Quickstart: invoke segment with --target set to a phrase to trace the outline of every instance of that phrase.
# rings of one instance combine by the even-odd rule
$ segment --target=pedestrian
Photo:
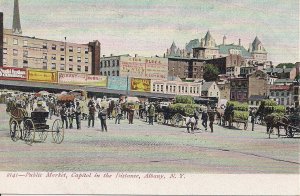
[[[76,121],[77,129],[81,129],[81,117],[82,109],[79,102],[78,101],[76,102],[75,115]]]
[[[92,121],[92,127],[94,127],[95,115],[96,109],[93,103],[89,105],[89,112],[88,123],[88,127],[89,129]]]
[[[148,109],[149,121],[149,125],[153,125],[155,113],[155,109],[153,104],[150,104],[149,108]]]
[[[252,131],[254,131],[255,121],[255,113],[253,110],[251,113],[251,121],[252,127]]]
[[[128,110],[128,114],[129,124],[133,124],[134,112],[135,111],[133,105],[129,105]]]
[[[197,109],[195,109],[194,113],[195,123],[194,128],[195,130],[199,129],[198,126],[199,117],[199,113]]]
[[[192,115],[191,115],[187,117],[186,122],[187,130],[189,134],[190,132],[190,127],[191,129],[191,133],[194,133],[195,125],[195,121],[196,123],[195,117]]]
[[[202,121],[202,125],[205,129],[206,132],[207,130],[207,124],[208,116],[206,111],[204,111],[203,110],[201,119]]]
[[[60,110],[60,114],[62,122],[62,127],[64,127],[64,123],[66,125],[66,129],[68,129],[68,121],[67,117],[68,113],[67,110],[69,109],[66,108],[66,104],[63,104]]]
[[[68,113],[69,127],[71,129],[73,129],[73,121],[75,114],[75,109],[73,104],[71,103],[69,108],[68,109]]]
[[[103,133],[104,129],[107,133],[107,126],[106,122],[107,116],[107,110],[103,107],[105,106],[102,106],[98,114],[98,118],[100,119],[101,126],[101,130]]]
[[[122,117],[122,112],[121,105],[119,104],[117,104],[115,108],[116,112],[116,115],[115,124],[118,124],[116,123],[120,124],[120,121]]]
[[[210,123],[209,124],[211,131],[212,134],[213,132],[213,125],[215,118],[215,112],[213,110],[209,110],[208,115]]]

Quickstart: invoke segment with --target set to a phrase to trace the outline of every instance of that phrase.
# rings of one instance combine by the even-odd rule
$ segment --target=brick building
[[[269,94],[268,91],[269,93],[268,75],[262,71],[260,70],[257,71],[249,75],[248,76],[248,94],[248,98],[253,95],[266,96],[270,95]]]
[[[3,36],[4,32],[3,23],[3,14],[4,13],[0,12],[0,67],[4,66],[3,65]]]

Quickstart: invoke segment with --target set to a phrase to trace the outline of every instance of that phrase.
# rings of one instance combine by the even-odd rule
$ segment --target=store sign
[[[77,85],[81,85],[85,83],[86,81],[86,74],[74,73],[59,72],[58,75],[58,83],[62,84]]]
[[[29,81],[36,82],[42,82],[57,83],[57,72],[55,71],[50,71],[34,70],[28,70],[27,76],[27,80]]]
[[[151,90],[151,81],[152,80],[148,79],[132,78],[131,83],[131,90],[133,91],[146,92],[150,92]]]
[[[86,75],[86,81],[85,85],[90,86],[106,87],[107,85],[107,76],[91,75]]]
[[[0,79],[3,80],[26,80],[27,78],[26,76],[27,72],[26,74],[26,69],[22,68],[13,68],[5,67],[1,67],[0,70]]]
[[[108,77],[108,79],[107,88],[113,90],[124,90],[122,91],[130,90],[130,78],[124,77],[115,76],[112,76]]]

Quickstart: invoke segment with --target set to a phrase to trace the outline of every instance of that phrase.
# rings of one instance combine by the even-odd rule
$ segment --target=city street
[[[183,172],[225,174],[268,174],[272,173],[281,174],[298,174],[300,164],[299,155],[300,144],[299,135],[294,138],[278,137],[274,134],[269,140],[264,127],[258,126],[254,132],[250,131],[250,123],[247,131],[236,129],[228,129],[215,125],[215,133],[197,130],[194,134],[188,134],[185,128],[179,128],[163,125],[149,125],[140,119],[134,119],[134,124],[130,125],[127,120],[123,120],[120,125],[115,125],[113,120],[108,120],[108,132],[101,132],[99,118],[95,123],[95,128],[87,128],[87,121],[82,121],[82,130],[66,129],[63,144],[54,144],[50,133],[44,143],[38,142],[28,145],[23,141],[13,142],[9,135],[8,115],[6,114],[4,105],[0,105],[0,171],[103,171],[114,172],[118,171],[139,172]],[[51,128],[53,121],[47,120]]]

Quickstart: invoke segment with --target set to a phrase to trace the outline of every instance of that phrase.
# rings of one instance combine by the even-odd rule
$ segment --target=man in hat
[[[92,127],[94,127],[95,115],[96,109],[94,105],[94,103],[90,103],[92,104],[89,104],[89,112],[88,123],[88,127],[90,127],[92,121]]]
[[[79,102],[78,101],[76,102],[75,115],[77,127],[77,129],[81,129],[81,115],[82,109]]]
[[[60,114],[62,122],[62,126],[64,126],[65,123],[66,126],[66,130],[68,127],[67,110],[66,105],[67,104],[63,104],[60,110]]]
[[[107,126],[106,122],[107,116],[107,109],[104,108],[104,106],[102,106],[100,111],[99,112],[98,116],[100,120],[101,126],[101,130],[103,133],[104,129],[107,133]]]
[[[44,109],[42,101],[38,101],[37,104],[37,106],[34,110],[34,112],[47,112],[45,108]]]

